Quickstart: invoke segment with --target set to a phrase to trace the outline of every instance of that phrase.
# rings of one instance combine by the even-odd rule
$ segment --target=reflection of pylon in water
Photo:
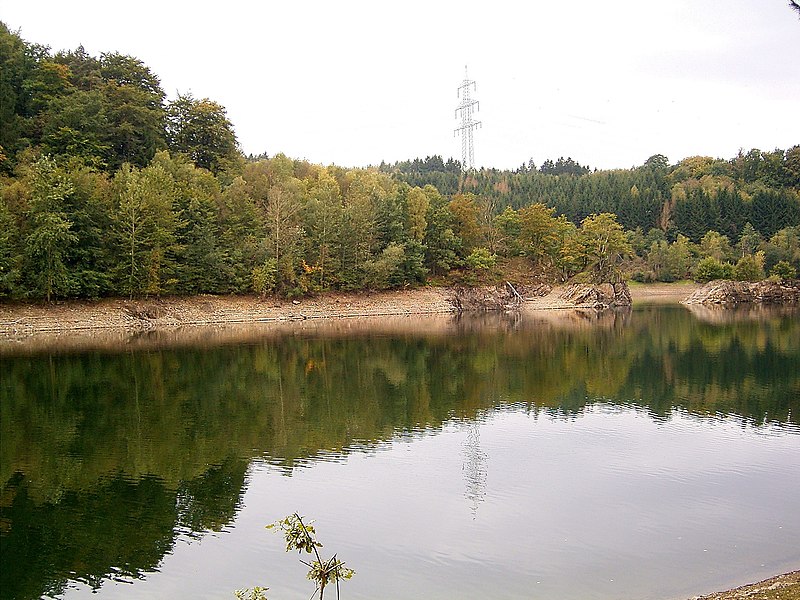
[[[465,496],[469,501],[473,519],[476,518],[478,505],[485,500],[487,476],[487,461],[488,455],[481,450],[480,443],[480,422],[476,420],[468,424],[468,435],[463,444],[464,460],[462,467],[466,483]]]

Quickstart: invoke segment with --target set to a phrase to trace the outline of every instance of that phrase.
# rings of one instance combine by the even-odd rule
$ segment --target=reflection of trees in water
[[[676,407],[699,414],[732,413],[754,421],[797,422],[800,381],[800,325],[790,317],[713,325],[694,321],[684,309],[677,308],[600,316],[593,326],[558,326],[535,319],[514,322],[512,330],[471,325],[459,335],[361,336],[357,338],[308,338],[289,336],[241,346],[107,355],[95,354],[7,358],[2,373],[2,449],[0,480],[6,481],[17,471],[34,474],[37,485],[29,491],[41,501],[57,499],[64,489],[83,489],[118,471],[134,478],[154,473],[173,489],[232,456],[248,458],[262,453],[289,466],[322,450],[340,451],[358,442],[391,438],[396,431],[439,427],[453,417],[468,418],[493,407],[497,398],[566,414],[578,412],[595,397],[636,404],[662,416]]]
[[[260,454],[289,472],[320,452],[345,452],[393,437],[399,432],[437,429],[454,418],[469,421],[495,408],[497,400],[559,415],[577,415],[596,398],[641,406],[658,418],[678,409],[697,415],[736,414],[750,422],[796,423],[800,412],[800,329],[797,318],[763,316],[756,320],[715,323],[699,322],[680,306],[597,316],[528,316],[503,321],[504,326],[459,322],[460,333],[320,337],[292,335],[209,349],[154,350],[129,353],[4,357],[0,378],[0,481],[6,482],[1,500],[3,560],[18,552],[33,556],[29,576],[15,576],[20,596],[35,596],[61,584],[71,570],[94,582],[116,568],[138,573],[155,567],[179,531],[218,529],[233,518],[241,496],[247,460]],[[466,494],[476,509],[486,494],[486,462],[476,424],[471,426],[464,446]],[[105,552],[90,557],[74,545],[89,538]],[[139,541],[126,545],[121,542],[127,535]],[[149,522],[152,527],[139,530],[138,522]],[[125,502],[139,497],[149,498],[147,502]]]
[[[117,474],[101,481],[89,489],[63,491],[58,499],[40,502],[31,496],[29,482],[23,473],[17,473],[3,487],[0,508],[3,526],[0,559],[0,598],[33,598],[61,593],[70,579],[80,581],[97,589],[107,577],[134,577],[156,570],[164,555],[170,551],[178,534],[219,530],[233,519],[239,507],[247,465],[245,460],[230,460],[181,485],[180,489],[171,489],[155,475],[134,479]]]

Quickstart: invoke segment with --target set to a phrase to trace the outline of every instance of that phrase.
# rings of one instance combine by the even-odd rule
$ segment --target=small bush
[[[741,257],[734,268],[734,279],[741,281],[758,281],[764,278],[764,252],[758,252],[754,255],[745,255]]]
[[[709,281],[721,279],[734,279],[734,266],[727,262],[722,262],[713,257],[706,257],[698,262],[693,271],[693,277],[695,281],[704,283]]]
[[[771,275],[779,277],[782,280],[795,278],[797,274],[797,269],[785,260],[781,260],[773,266],[770,272]]]
[[[274,259],[268,259],[260,266],[254,268],[252,274],[252,279],[253,291],[264,296],[274,291],[277,283],[277,261]]]
[[[476,248],[466,259],[466,264],[470,269],[479,270],[490,270],[496,266],[497,258],[495,254],[490,253],[488,249],[484,248]]]
[[[643,283],[651,283],[656,280],[655,275],[653,271],[645,270],[635,270],[631,275],[631,280],[636,282]]]

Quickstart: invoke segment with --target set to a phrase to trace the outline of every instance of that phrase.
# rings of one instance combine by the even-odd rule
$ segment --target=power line
[[[458,95],[461,99],[461,102],[455,110],[455,117],[458,118],[459,110],[461,113],[461,126],[454,130],[454,135],[461,133],[462,139],[462,171],[466,172],[474,169],[474,153],[473,130],[481,126],[481,122],[473,120],[473,112],[479,111],[479,102],[470,97],[470,88],[476,91],[476,82],[468,78],[467,69],[465,65],[465,77],[458,89]]]

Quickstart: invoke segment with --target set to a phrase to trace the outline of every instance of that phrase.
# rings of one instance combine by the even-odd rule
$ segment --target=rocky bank
[[[106,329],[118,329],[138,331],[192,325],[301,321],[311,319],[346,319],[395,315],[409,315],[516,310],[547,310],[585,308],[601,309],[616,306],[629,306],[632,300],[626,284],[578,285],[556,288],[543,284],[523,286],[505,284],[487,287],[425,288],[379,292],[335,293],[295,300],[252,296],[207,296],[137,299],[109,299],[26,304],[22,303],[0,304],[0,338],[18,338],[40,333]]]
[[[800,304],[800,279],[777,281],[769,280],[754,282],[749,282],[722,280],[711,281],[682,301],[689,305],[695,304],[728,306],[734,306],[746,304],[781,305],[793,306]]]

